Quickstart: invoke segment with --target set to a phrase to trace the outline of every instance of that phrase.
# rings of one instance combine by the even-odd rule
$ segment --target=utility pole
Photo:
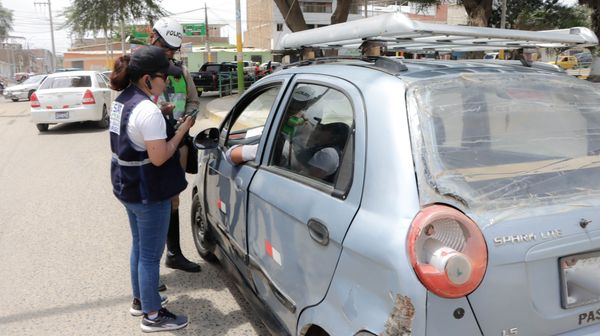
[[[205,49],[207,53],[207,62],[211,62],[212,61],[211,57],[211,53],[209,39],[209,29],[207,11],[207,7],[205,2],[204,10],[205,18]]]
[[[506,27],[506,20],[507,2],[509,0],[502,0],[501,20],[501,29],[505,29]]]
[[[236,31],[237,53],[237,65],[238,87],[238,93],[241,94],[244,90],[244,80],[243,57],[242,45],[241,24],[241,11],[240,0],[236,0]]]
[[[502,1],[501,18],[501,29],[506,29],[506,21],[507,1],[509,0],[500,0]],[[505,54],[503,49],[502,49],[500,50],[499,51],[499,58],[503,60],[505,59]]]
[[[56,68],[56,60],[55,43],[54,38],[53,19],[51,7],[51,0],[47,0],[47,2],[34,2],[34,5],[37,5],[42,6],[47,5],[48,7],[49,13],[50,31],[51,35],[52,53],[52,69],[53,73]]]

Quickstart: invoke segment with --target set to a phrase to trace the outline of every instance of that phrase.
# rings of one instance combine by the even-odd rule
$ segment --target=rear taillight
[[[439,205],[432,205],[421,210],[413,220],[408,236],[407,246],[412,266],[419,279],[428,290],[441,297],[448,298],[457,298],[466,296],[475,290],[483,279],[487,265],[487,248],[484,237],[476,223],[459,211],[451,207]]]
[[[82,103],[83,104],[96,104],[95,99],[93,94],[90,90],[86,90],[83,96]]]
[[[39,108],[41,106],[38,98],[35,92],[31,94],[30,100],[30,104],[32,108]]]

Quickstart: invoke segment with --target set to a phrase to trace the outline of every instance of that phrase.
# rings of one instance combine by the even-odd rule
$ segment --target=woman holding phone
[[[132,56],[122,56],[115,63],[110,80],[112,88],[121,92],[111,106],[110,131],[110,140],[112,153],[111,168],[111,177],[114,194],[126,209],[132,234],[132,244],[130,260],[130,267],[133,301],[130,311],[133,315],[143,315],[141,325],[142,331],[149,332],[180,329],[188,325],[188,318],[184,315],[175,315],[161,306],[166,302],[158,293],[160,259],[164,250],[171,210],[171,198],[184,190],[187,185],[184,173],[180,166],[177,147],[194,122],[193,118],[186,118],[176,132],[169,138],[166,131],[166,123],[159,108],[152,102],[150,97],[162,93],[165,89],[167,75],[181,75],[181,70],[170,62],[162,49],[154,46],[145,46],[135,51]]]

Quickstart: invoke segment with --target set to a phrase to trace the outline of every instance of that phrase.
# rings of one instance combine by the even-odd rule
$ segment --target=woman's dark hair
[[[113,70],[110,76],[110,84],[112,89],[117,91],[121,91],[128,87],[130,83],[136,81],[144,75],[140,73],[133,73],[128,70],[128,65],[131,59],[131,55],[126,55],[118,58],[114,63]]]

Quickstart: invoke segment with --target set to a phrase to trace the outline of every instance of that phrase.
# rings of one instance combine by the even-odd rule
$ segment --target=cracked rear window
[[[413,85],[408,94],[412,139],[417,165],[421,167],[420,188],[429,190],[429,198],[450,197],[469,207],[508,207],[531,202],[555,201],[563,198],[596,194],[600,191],[600,86],[565,76],[534,74],[512,74],[464,74],[457,77],[418,82]]]

